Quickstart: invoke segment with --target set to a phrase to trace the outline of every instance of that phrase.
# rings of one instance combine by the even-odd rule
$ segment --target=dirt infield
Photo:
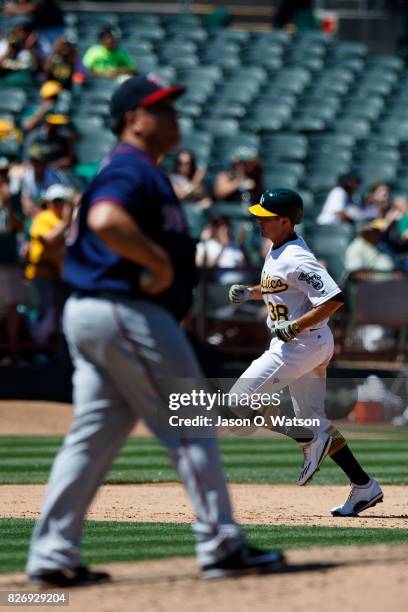
[[[290,485],[230,484],[237,520],[242,523],[255,524],[340,526],[349,527],[390,528],[406,529],[408,520],[407,505],[408,491],[406,487],[394,486],[384,486],[384,492],[386,502],[366,511],[361,517],[342,519],[332,517],[329,512],[330,508],[343,503],[348,493],[348,488],[339,486],[318,486],[300,487]],[[184,523],[193,521],[192,511],[182,486],[176,483],[158,484],[108,485],[101,488],[88,514],[88,518],[95,520],[158,522],[175,522]],[[41,485],[0,485],[0,518],[34,518],[38,516],[45,487]]]
[[[406,612],[408,598],[408,546],[338,547],[292,550],[287,553],[290,570],[276,575],[210,582],[200,581],[194,559],[175,559],[137,563],[108,564],[103,567],[115,576],[112,584],[70,592],[70,609],[76,612],[88,612],[91,608],[100,612],[146,610],[154,612],[181,610],[207,611],[209,606],[229,612],[273,610],[279,608],[279,612],[319,612],[362,609],[377,612],[391,609],[395,612]],[[249,524],[304,525],[407,529],[407,487],[384,486],[385,502],[367,511],[360,519],[334,519],[329,513],[330,508],[343,502],[348,494],[348,487],[314,485],[302,488],[292,485],[232,484],[231,488],[237,520]],[[101,488],[88,514],[89,519],[156,522],[191,522],[193,518],[190,505],[181,486],[175,483],[107,486]],[[0,402],[0,435],[63,435],[68,429],[72,419],[72,407],[68,405],[33,402]],[[0,485],[0,517],[34,518],[38,516],[45,487],[41,485]],[[23,574],[0,575],[0,591],[8,589],[22,590],[27,588]],[[149,435],[143,427],[138,426],[132,434]]]
[[[71,404],[66,404],[54,402],[20,401],[0,400],[0,435],[65,435],[69,429],[73,418],[73,409]],[[142,422],[132,430],[131,435],[151,435]]]
[[[100,612],[145,610],[152,612],[193,610],[207,612],[208,608],[225,612],[252,612],[276,610],[282,612],[360,610],[379,612],[390,609],[394,612],[406,612],[408,596],[408,578],[406,570],[408,559],[408,546],[394,546],[317,548],[305,550],[293,550],[288,553],[288,561],[292,566],[291,571],[274,575],[206,582],[198,580],[198,573],[193,559],[175,559],[160,561],[105,565],[104,569],[110,570],[114,577],[114,583],[70,592],[70,610],[77,612],[87,612],[94,609]],[[21,590],[25,588],[25,576],[15,574],[0,576],[0,590],[10,589]]]

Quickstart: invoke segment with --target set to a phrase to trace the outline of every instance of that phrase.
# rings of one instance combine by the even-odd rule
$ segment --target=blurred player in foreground
[[[295,233],[294,225],[301,222],[303,214],[303,203],[300,195],[289,189],[270,189],[264,192],[260,201],[249,208],[250,213],[256,216],[262,235],[272,241],[272,245],[266,257],[259,286],[232,285],[229,295],[231,303],[238,303],[250,300],[263,300],[268,308],[267,324],[273,336],[269,348],[249,366],[232,389],[230,393],[274,393],[288,385],[296,417],[304,419],[316,418],[321,424],[313,429],[298,429],[293,436],[303,448],[304,462],[297,484],[305,485],[319,468],[326,455],[330,456],[350,479],[352,490],[344,505],[331,509],[333,516],[353,516],[383,500],[383,493],[378,483],[369,477],[356,460],[341,433],[332,426],[325,413],[326,369],[333,354],[334,342],[327,320],[344,304],[340,289],[324,267],[318,262],[303,239]]]
[[[202,380],[202,375],[194,355],[178,323],[190,306],[194,274],[194,244],[186,234],[179,204],[169,181],[157,167],[158,160],[178,143],[179,133],[173,102],[184,90],[183,86],[166,87],[153,75],[130,78],[115,91],[111,103],[113,129],[120,141],[105,160],[100,171],[84,193],[65,261],[65,279],[73,291],[64,310],[64,329],[75,366],[74,383],[75,419],[52,469],[41,516],[32,538],[27,569],[31,582],[38,585],[75,586],[91,585],[109,580],[109,574],[89,570],[81,564],[80,544],[85,513],[99,486],[103,482],[112,462],[138,419],[142,417],[157,436],[158,414],[168,415],[168,404],[160,394],[160,379],[188,378]],[[241,529],[234,521],[215,438],[187,438],[176,432],[159,438],[165,446],[192,501],[196,515],[195,531],[197,557],[204,578],[274,571],[283,565],[283,555],[276,551],[263,551],[248,545]]]

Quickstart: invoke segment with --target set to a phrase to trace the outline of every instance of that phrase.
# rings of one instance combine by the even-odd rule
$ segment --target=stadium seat
[[[337,182],[338,178],[341,173],[337,166],[335,167],[331,167],[330,169],[324,168],[313,170],[308,170],[304,177],[302,181],[302,185],[307,189],[314,192],[321,190],[328,190],[334,186]]]
[[[189,231],[190,235],[194,238],[198,240],[200,236],[206,222],[206,216],[202,210],[193,205],[184,204],[182,205],[183,215],[187,224]]]
[[[284,159],[302,160],[306,158],[308,144],[305,136],[299,134],[287,133],[276,133],[278,134],[267,135],[263,135],[261,148],[262,152],[269,157],[274,157],[277,159],[286,160]]]
[[[311,150],[319,150],[328,152],[333,149],[346,148],[350,149],[354,146],[356,139],[355,135],[351,132],[335,133],[331,132],[326,134],[310,136],[308,140]]]
[[[326,264],[329,271],[337,282],[341,283],[345,276],[344,262],[343,257],[345,251],[353,236],[354,230],[349,224],[344,224],[326,225],[316,225],[312,234],[307,234],[307,243],[318,258],[323,260]]]
[[[255,106],[252,114],[248,118],[241,122],[241,127],[256,132],[264,132],[281,130],[287,126],[291,118],[292,114],[291,108],[285,105],[278,106],[274,106],[272,111],[270,105],[265,106]]]
[[[75,149],[79,164],[99,162],[110,150],[116,144],[116,139],[112,133],[108,131],[102,132],[98,130],[93,134],[92,139],[88,138],[84,138],[76,143]]]
[[[308,157],[307,162],[309,166],[322,167],[328,164],[328,161],[332,165],[338,164],[343,165],[345,164],[350,165],[353,157],[353,151],[350,149],[338,148],[340,149],[331,149],[328,155],[328,151],[324,149],[320,149],[310,150]]]
[[[218,118],[203,118],[197,121],[196,124],[198,129],[207,131],[214,136],[229,136],[237,133],[239,129],[239,123],[234,119],[228,119]]]
[[[233,101],[228,101],[228,103],[218,101],[213,104],[207,110],[209,117],[222,117],[231,118],[239,120],[243,118],[247,113],[246,107],[241,104],[231,102]]]
[[[366,137],[370,132],[371,128],[369,122],[363,119],[352,117],[347,117],[345,118],[339,117],[332,123],[331,127],[334,132],[349,133],[353,135],[356,139],[360,139]]]
[[[300,114],[291,121],[291,126],[294,131],[306,133],[321,132],[325,130],[327,126],[327,121],[324,119],[311,113],[306,112]]]
[[[267,188],[278,187],[283,187],[292,189],[296,189],[299,183],[299,179],[296,173],[289,171],[284,172],[277,170],[272,170],[264,172],[264,182]]]
[[[16,89],[9,88],[1,89],[0,102],[0,113],[11,113],[16,115],[20,114],[23,110],[26,104],[27,96],[23,89],[15,88]]]
[[[380,97],[353,97],[348,100],[343,107],[344,113],[348,116],[353,116],[364,119],[368,121],[376,121],[380,115],[384,107],[384,100]]]
[[[293,161],[280,161],[263,159],[263,163],[264,173],[272,172],[276,173],[281,172],[283,176],[284,174],[289,173],[295,175],[299,179],[301,179],[304,173],[304,165],[301,163],[297,163]]]
[[[360,165],[356,165],[355,169],[360,176],[364,185],[368,185],[376,181],[382,181],[391,182],[395,179],[397,172],[397,168],[395,163],[384,163],[386,162],[375,163],[366,162]]]
[[[78,132],[83,136],[94,133],[97,129],[106,129],[105,124],[101,116],[96,116],[88,115],[84,116],[78,115],[73,115],[72,118],[73,125]]]

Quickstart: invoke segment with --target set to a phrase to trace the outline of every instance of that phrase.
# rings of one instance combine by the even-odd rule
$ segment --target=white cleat
[[[381,487],[375,480],[371,479],[367,485],[361,486],[353,484],[351,486],[351,491],[346,501],[342,506],[336,507],[331,510],[332,515],[337,517],[353,517],[358,516],[359,513],[382,502],[384,496]]]
[[[304,456],[304,462],[298,481],[299,486],[303,486],[312,479],[313,475],[318,471],[332,444],[332,437],[326,433],[319,432],[311,442],[302,445],[302,448]]]

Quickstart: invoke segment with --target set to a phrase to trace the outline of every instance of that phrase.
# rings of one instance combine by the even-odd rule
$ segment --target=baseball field
[[[288,549],[289,568],[279,574],[207,583],[199,580],[194,558],[193,540],[190,524],[193,518],[189,503],[163,450],[142,426],[136,428],[114,465],[88,514],[84,543],[84,561],[112,571],[115,581],[111,584],[70,592],[70,605],[72,610],[134,610],[207,609],[209,604],[227,610],[268,610],[278,606],[283,612],[295,610],[343,610],[363,608],[375,611],[390,607],[396,611],[407,610],[408,576],[406,570],[408,558],[408,430],[388,427],[356,427],[346,423],[341,429],[350,440],[350,445],[370,473],[383,484],[385,502],[365,512],[358,518],[339,519],[331,517],[330,508],[345,502],[349,485],[331,460],[327,459],[311,485],[302,488],[295,485],[302,459],[297,445],[290,440],[266,434],[258,437],[229,437],[221,441],[225,468],[231,485],[236,517],[245,527],[253,542],[258,545]],[[0,402],[0,518],[1,532],[0,563],[0,591],[25,589],[24,567],[31,530],[39,512],[49,469],[72,417],[70,405],[17,402]]]

